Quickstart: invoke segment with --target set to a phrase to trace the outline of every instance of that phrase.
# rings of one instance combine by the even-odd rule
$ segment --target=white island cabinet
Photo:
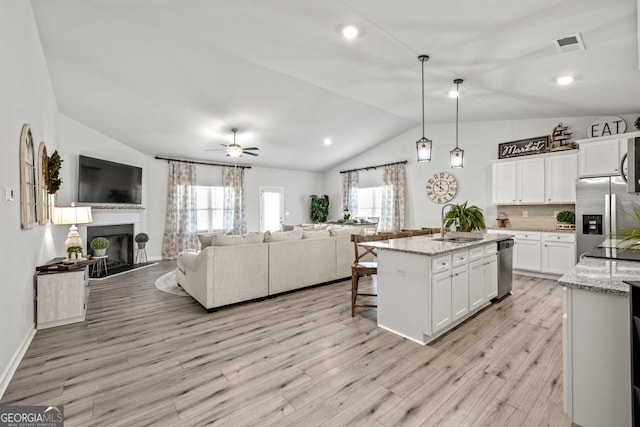
[[[386,243],[374,242],[362,245],[378,247],[378,326],[421,344],[426,344],[462,322],[487,305],[497,294],[497,242],[510,236],[470,233],[479,238],[475,241],[464,243],[439,241],[429,236],[418,236],[402,239],[394,239]]]

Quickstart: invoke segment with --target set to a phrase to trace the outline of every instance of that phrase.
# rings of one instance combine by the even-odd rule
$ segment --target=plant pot
[[[106,249],[95,249],[94,252],[94,256],[97,257],[101,257],[106,255]]]
[[[138,249],[145,249],[146,247],[146,242],[137,242],[137,245]]]

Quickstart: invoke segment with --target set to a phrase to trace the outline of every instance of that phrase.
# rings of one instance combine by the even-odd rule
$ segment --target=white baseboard
[[[152,256],[147,258],[149,262],[153,262],[162,261],[163,260],[162,256]]]
[[[31,325],[33,326],[26,336],[21,345],[17,350],[11,360],[9,364],[0,377],[0,398],[1,400],[11,380],[21,361],[30,345],[33,338],[36,332],[35,325]]]

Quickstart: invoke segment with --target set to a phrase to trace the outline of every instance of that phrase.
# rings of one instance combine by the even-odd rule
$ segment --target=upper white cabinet
[[[624,150],[626,153],[626,138],[614,138],[606,140],[586,141],[580,142],[580,147],[578,155],[578,171],[580,177],[595,176],[619,175],[619,162]]]
[[[536,158],[532,159],[507,161],[494,163],[492,166],[493,192],[493,203],[498,204],[521,204],[544,203],[545,190],[544,181],[544,158]]]
[[[540,155],[514,160],[502,160],[494,162],[492,168],[493,203],[502,205],[556,203],[575,203],[575,181],[578,175],[577,156],[575,152],[559,154]]]
[[[561,155],[545,157],[545,203],[576,203],[575,183],[578,174],[577,169],[577,154],[573,153],[568,155]]]

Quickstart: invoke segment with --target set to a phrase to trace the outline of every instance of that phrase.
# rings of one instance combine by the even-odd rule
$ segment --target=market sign
[[[549,150],[549,136],[542,136],[538,137],[502,143],[498,144],[498,158],[501,159],[547,153]]]
[[[615,135],[625,133],[626,129],[626,123],[622,118],[615,116],[607,116],[596,119],[587,129],[587,136],[590,138]]]

